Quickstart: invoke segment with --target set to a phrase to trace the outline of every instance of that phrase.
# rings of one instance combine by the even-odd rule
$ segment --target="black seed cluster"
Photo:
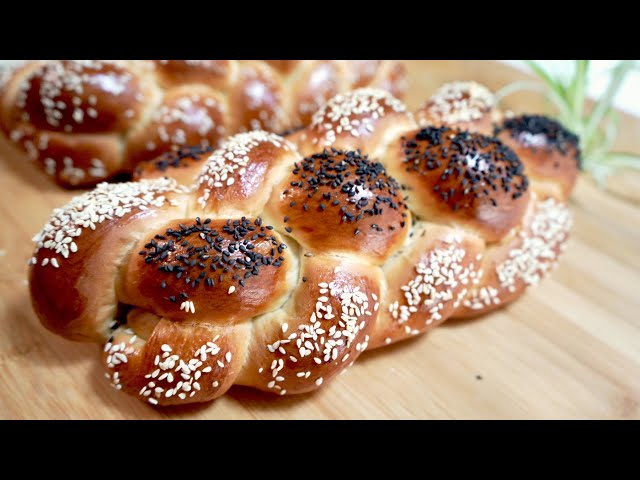
[[[206,287],[214,287],[229,278],[243,288],[247,280],[260,274],[260,269],[268,266],[279,267],[284,261],[282,254],[287,245],[278,242],[274,236],[268,233],[272,227],[262,225],[260,217],[253,222],[243,216],[241,220],[228,220],[220,231],[210,228],[211,219],[207,219],[203,221],[198,217],[192,225],[179,224],[179,229],[168,228],[164,235],[157,235],[147,243],[139,254],[144,255],[146,264],[158,264],[158,270],[183,282],[184,288],[177,297],[173,295],[165,297],[172,302],[188,298],[187,290],[197,288],[202,284]],[[255,251],[256,242],[270,242],[272,247],[268,256]],[[158,286],[163,290],[167,288],[167,283],[164,279]],[[178,249],[180,253],[173,255]]]
[[[428,127],[421,130],[412,138],[403,137],[404,161],[407,171],[437,177],[432,190],[455,211],[470,208],[477,201],[484,201],[497,208],[500,190],[510,195],[513,200],[523,195],[528,187],[528,179],[523,171],[523,166],[516,154],[497,139],[476,133],[456,130],[446,127]]]
[[[190,161],[200,161],[204,155],[213,152],[214,148],[207,146],[208,147],[196,146],[184,146],[178,150],[165,153],[157,159],[153,161],[153,166],[156,170],[164,172],[170,167],[176,168],[189,166]]]
[[[289,208],[301,208],[304,212],[315,211],[319,212],[340,213],[342,222],[355,224],[364,218],[382,215],[386,207],[400,211],[408,209],[404,200],[398,193],[400,187],[394,178],[390,177],[381,163],[370,161],[367,155],[363,155],[360,151],[344,151],[332,148],[306,158],[295,164],[292,173],[300,178],[290,182],[290,187],[302,189],[307,192],[307,198],[302,202],[290,201]],[[382,226],[374,224],[370,227],[380,232],[384,230]],[[373,192],[371,196],[360,195],[363,190]],[[355,228],[354,235],[361,233],[361,229]],[[395,225],[386,225],[389,229],[394,230]],[[404,227],[405,221],[400,221],[400,228]],[[292,229],[286,226],[285,230],[290,233]],[[289,220],[288,216],[284,216],[284,223]],[[289,194],[289,188],[282,193]],[[402,211],[401,216],[406,217],[406,213]]]
[[[579,137],[565,128],[558,122],[548,117],[541,115],[523,115],[506,120],[501,126],[496,126],[493,133],[497,135],[503,131],[508,131],[511,137],[521,142],[523,133],[534,135],[544,135],[546,138],[546,143],[547,147],[555,149],[565,156],[572,147],[575,153],[574,158],[577,162],[578,168],[582,168],[581,154],[579,144]]]

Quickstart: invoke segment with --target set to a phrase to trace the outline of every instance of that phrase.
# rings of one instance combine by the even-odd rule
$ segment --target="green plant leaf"
[[[586,125],[584,133],[585,137],[590,137],[594,132],[607,113],[627,73],[633,68],[634,62],[625,60],[621,62],[614,69],[608,86],[604,93],[598,101],[595,106]]]
[[[537,91],[544,92],[544,86],[538,82],[527,80],[519,81],[508,84],[499,89],[494,95],[495,101],[497,105],[506,97],[514,93],[521,91]]]
[[[576,118],[581,119],[585,102],[585,95],[589,66],[590,62],[587,60],[577,60],[575,64],[574,78],[572,79],[570,90],[572,106],[573,106],[572,111]]]
[[[554,79],[538,64],[532,60],[525,60],[526,63],[548,88],[547,94],[554,105],[559,111],[561,115],[568,115],[570,110],[568,102],[566,97],[564,88],[559,81]]]

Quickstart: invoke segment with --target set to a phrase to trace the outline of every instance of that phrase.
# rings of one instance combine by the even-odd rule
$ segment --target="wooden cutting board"
[[[112,389],[102,374],[97,346],[67,342],[42,328],[31,309],[26,282],[26,263],[32,251],[31,237],[45,223],[52,208],[64,204],[73,194],[61,190],[3,142],[0,146],[0,292],[0,418],[148,419],[161,418],[243,419],[462,418],[640,418],[640,208],[595,188],[588,178],[581,178],[570,203],[576,220],[572,240],[559,268],[540,287],[528,291],[518,302],[479,320],[447,323],[426,336],[363,355],[350,370],[317,393],[279,398],[236,386],[223,398],[205,405],[156,409]],[[524,75],[502,65],[486,62],[431,62],[407,62],[412,84],[407,104],[414,108],[445,80],[476,79],[495,89]],[[630,150],[640,151],[640,123],[627,116],[619,144]],[[540,99],[524,95],[510,105],[514,111],[541,111]]]

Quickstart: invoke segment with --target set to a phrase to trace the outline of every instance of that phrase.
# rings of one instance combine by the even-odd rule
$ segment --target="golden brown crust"
[[[50,131],[84,133],[123,132],[137,122],[145,99],[145,89],[140,79],[123,64],[109,61],[52,61],[44,63],[37,69],[29,74],[20,84],[12,115],[16,122],[25,121],[37,128]]]
[[[122,302],[155,312],[160,316],[177,321],[223,325],[238,323],[278,307],[290,290],[295,263],[279,236],[259,220],[243,218],[224,220],[198,219],[173,220],[141,238],[118,280],[118,295]]]
[[[484,86],[475,82],[452,82],[444,85],[438,89],[416,113],[416,119],[421,127],[438,127],[447,126],[465,131],[477,132],[491,136],[493,129],[492,124],[496,112],[494,111],[495,100],[492,93]]]
[[[578,138],[556,121],[540,115],[522,115],[505,120],[494,132],[502,142],[514,150],[525,166],[527,174],[533,182],[534,188],[539,196],[545,197],[552,196],[559,200],[567,200],[575,184],[580,167],[580,152]]]
[[[380,263],[404,243],[411,221],[411,217],[396,181],[388,176],[382,164],[370,161],[367,157],[352,151],[333,150],[307,157],[294,165],[274,190],[266,209],[271,220],[280,231],[284,230],[304,247],[314,252],[341,252],[361,256],[375,263]]]
[[[24,88],[24,80],[41,68],[43,61],[34,61],[16,66],[3,69],[0,73],[0,130],[13,141],[18,142],[11,136],[11,132],[16,129],[25,129],[25,125],[15,125],[19,119],[27,120],[27,117],[22,117],[22,114],[27,112],[20,112],[19,118],[16,114],[15,100],[22,88]]]
[[[342,257],[324,256],[303,257],[301,268],[302,279],[289,302],[279,311],[261,318],[255,322],[248,360],[239,379],[239,383],[282,395],[312,391],[325,384],[355,360],[367,347],[370,332],[377,318],[374,298],[380,297],[381,271]]]
[[[235,62],[228,60],[159,60],[155,62],[156,68],[159,74],[159,83],[165,88],[187,84],[202,84],[217,89],[223,89],[228,87],[231,83],[234,77],[236,66]]]
[[[403,98],[408,88],[407,73],[406,68],[403,63],[386,60],[381,63],[380,68],[370,84],[371,87],[387,91],[393,96],[397,98]]]
[[[319,104],[335,93],[349,89],[346,71],[349,61],[262,61],[210,60],[110,61],[56,61],[30,61],[0,78],[0,130],[32,159],[37,160],[58,183],[66,187],[88,187],[123,173],[131,173],[139,162],[154,159],[163,153],[184,146],[217,146],[222,138],[239,131],[262,129],[278,132],[303,125]],[[375,83],[391,75],[395,61],[382,61],[371,81]],[[55,138],[59,156],[40,146],[47,138]]]
[[[346,66],[350,76],[350,85],[351,89],[361,88],[371,84],[372,81],[380,69],[383,60],[353,60],[348,62]]]
[[[302,61],[300,60],[266,60],[266,63],[270,65],[273,68],[283,73],[289,73],[295,69]]]
[[[175,179],[178,184],[186,186],[190,186],[195,180],[200,173],[206,161],[214,150],[212,147],[192,146],[186,146],[175,151],[167,152],[151,160],[144,161],[138,164],[133,173],[133,180],[150,179],[168,177]]]
[[[101,184],[97,189],[75,198],[64,208],[55,210],[49,223],[35,238],[37,248],[32,259],[29,276],[31,296],[34,309],[43,324],[53,332],[74,340],[100,340],[105,334],[108,325],[113,318],[118,304],[113,282],[121,265],[141,233],[160,225],[164,218],[172,218],[179,214],[183,207],[170,205],[174,203],[184,205],[184,199],[178,200],[180,193],[173,181],[160,179],[155,181],[123,184]]]
[[[46,173],[54,177],[59,184],[69,188],[85,187],[110,178],[125,170],[120,163],[120,157],[121,151],[119,139],[115,134],[71,134],[55,132],[43,132],[39,131],[31,141],[27,135],[23,139],[23,143],[30,157],[34,159],[39,157],[43,159],[43,166]]]
[[[140,127],[133,131],[127,141],[127,156],[133,167],[142,161],[152,159],[164,152],[184,146],[216,146],[220,140],[226,136],[230,120],[226,114],[227,107],[223,98],[213,90],[208,87],[196,85],[174,88],[167,94],[151,116],[148,122],[140,124]]]
[[[299,157],[292,144],[278,135],[261,131],[255,131],[235,135],[226,140],[207,160],[194,184],[196,194],[192,207],[193,211],[201,211],[209,215],[257,215],[262,212],[271,192],[272,185],[284,175],[284,169],[293,164]]]
[[[343,64],[337,61],[320,61],[316,62],[308,62],[308,68],[306,68],[300,79],[296,79],[293,96],[293,113],[297,119],[297,124],[306,125],[310,123],[312,115],[328,100],[333,97],[338,93],[347,91],[349,87],[349,83],[348,74]]]
[[[381,298],[377,321],[370,340],[371,348],[375,348],[399,341],[425,332],[441,324],[458,308],[468,291],[479,279],[478,267],[480,266],[485,243],[479,238],[464,231],[426,222],[418,222],[413,228],[410,241],[401,252],[386,262],[383,267],[386,287]]]
[[[230,104],[229,108],[233,115],[232,131],[237,132],[263,129],[276,132],[284,129],[286,124],[286,117],[284,107],[284,94],[281,86],[274,72],[264,64],[257,62],[244,65],[240,68],[239,76],[230,95]]]
[[[520,161],[512,151],[494,139],[475,133],[455,131],[446,127],[439,128],[428,127],[405,135],[392,149],[386,160],[388,169],[408,190],[408,204],[417,215],[422,218],[468,229],[489,242],[498,241],[521,222],[528,200],[528,181]]]

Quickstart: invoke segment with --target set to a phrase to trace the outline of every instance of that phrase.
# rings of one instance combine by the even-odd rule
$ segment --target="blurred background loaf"
[[[122,174],[128,175],[138,163],[185,145],[217,146],[219,141],[235,133],[260,129],[278,132],[307,125],[316,109],[335,94],[366,86],[381,88],[402,99],[406,88],[405,68],[401,62],[393,60],[267,60],[263,61],[209,60],[108,61],[103,60],[47,60],[15,65],[0,74],[0,130],[60,185],[66,187],[88,187]]]

